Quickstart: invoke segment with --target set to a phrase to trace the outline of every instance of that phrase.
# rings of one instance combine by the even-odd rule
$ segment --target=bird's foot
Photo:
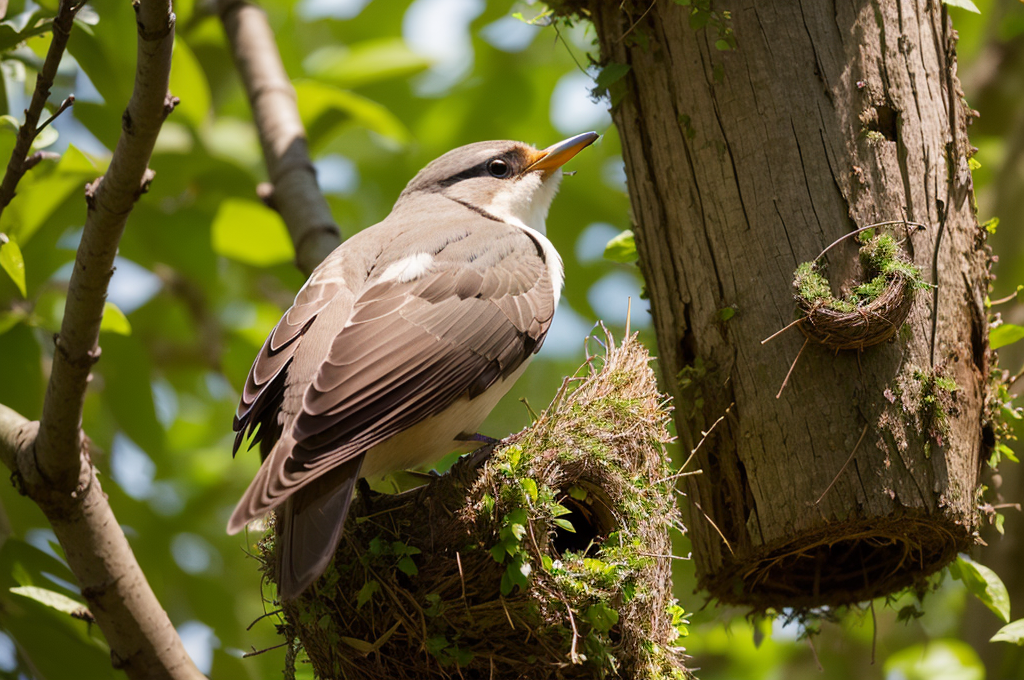
[[[500,440],[478,433],[469,434],[467,433],[463,433],[458,436],[456,440],[471,443],[478,443],[478,445],[484,446],[488,445],[492,446],[498,443]]]

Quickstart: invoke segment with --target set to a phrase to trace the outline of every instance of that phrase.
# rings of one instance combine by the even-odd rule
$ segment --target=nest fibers
[[[891,235],[879,235],[868,241],[860,250],[861,261],[871,280],[856,287],[850,295],[842,299],[833,297],[829,283],[818,271],[817,265],[813,262],[802,263],[796,271],[794,278],[795,298],[804,316],[797,324],[806,337],[835,350],[862,349],[887,341],[896,334],[910,313],[917,290],[928,285],[923,283],[920,270],[907,259]]]
[[[608,334],[606,355],[587,361],[585,377],[566,382],[555,401],[531,427],[501,443],[490,456],[480,453],[461,459],[449,473],[420,488],[400,495],[376,495],[358,501],[334,561],[322,578],[297,601],[285,603],[283,633],[294,642],[288,658],[293,660],[299,642],[320,678],[585,678],[608,677],[687,679],[680,639],[687,623],[671,594],[669,529],[679,524],[665,444],[668,440],[666,399],[658,393],[646,350],[632,337],[617,348]],[[274,580],[272,533],[260,546],[266,574]]]

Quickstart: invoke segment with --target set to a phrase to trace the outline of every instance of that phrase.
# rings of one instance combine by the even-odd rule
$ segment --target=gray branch
[[[225,28],[237,69],[248,95],[273,191],[268,201],[282,216],[295,247],[297,267],[307,275],[340,243],[340,231],[317,184],[314,168],[310,159],[305,131],[299,116],[295,91],[285,71],[273,34],[263,10],[242,0],[218,0],[218,11]]]

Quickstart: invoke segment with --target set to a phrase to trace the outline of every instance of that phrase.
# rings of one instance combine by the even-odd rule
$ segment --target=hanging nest
[[[283,603],[285,635],[301,644],[318,677],[355,679],[448,678],[689,678],[679,640],[686,633],[683,612],[672,597],[670,528],[680,525],[674,498],[674,483],[663,444],[668,443],[666,398],[659,394],[646,350],[632,337],[616,348],[609,333],[606,357],[588,360],[586,377],[566,381],[556,400],[531,427],[499,444],[490,455],[481,451],[460,460],[450,472],[417,489],[399,495],[375,495],[357,500],[334,561],[321,579],[296,601]],[[260,545],[267,579],[274,581],[273,532]]]
[[[912,308],[916,292],[927,285],[923,280],[919,269],[909,261],[891,235],[879,235],[869,240],[860,250],[861,263],[871,280],[855,287],[852,293],[843,299],[833,296],[829,282],[819,271],[816,261],[801,263],[794,275],[795,298],[804,317],[797,324],[806,337],[835,350],[859,350],[885,342],[897,333],[907,318]]]

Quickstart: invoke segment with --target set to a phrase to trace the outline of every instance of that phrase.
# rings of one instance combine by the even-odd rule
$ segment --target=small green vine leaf
[[[970,592],[998,616],[1004,623],[1008,623],[1010,619],[1010,601],[1006,587],[998,576],[992,569],[973,561],[961,554],[956,561],[950,564],[950,572],[954,579],[961,580]]]
[[[990,345],[992,349],[997,349],[1017,342],[1024,338],[1024,327],[1013,324],[1003,324],[991,330],[990,335]]]
[[[14,282],[23,297],[26,297],[26,289],[25,266],[22,253],[17,243],[4,234],[0,233],[0,265],[8,274]]]
[[[605,245],[604,258],[614,262],[628,264],[636,262],[638,257],[633,230],[625,230],[614,237]]]
[[[1024,619],[1020,619],[1004,626],[990,638],[990,642],[996,642],[1000,641],[1007,642],[1021,646],[1024,646]]]
[[[977,14],[981,14],[980,10],[972,0],[943,0],[943,4],[952,7],[963,9]]]

